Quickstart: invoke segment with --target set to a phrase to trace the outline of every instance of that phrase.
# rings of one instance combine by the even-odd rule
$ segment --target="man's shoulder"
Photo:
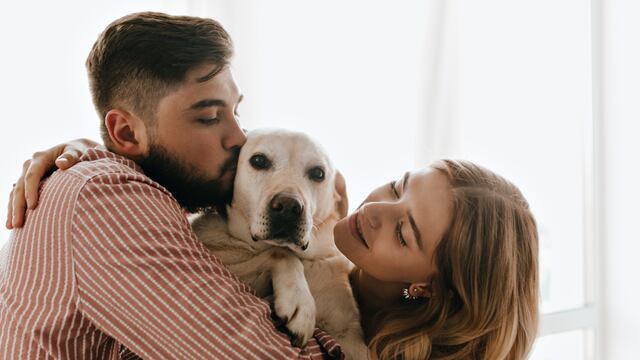
[[[85,151],[80,158],[79,162],[65,172],[69,175],[88,180],[97,176],[107,176],[115,174],[120,174],[140,177],[148,179],[144,174],[141,168],[132,160],[117,154],[111,152],[101,147],[97,147]]]
[[[60,181],[47,181],[50,183],[67,184],[70,186],[77,186],[79,191],[83,193],[95,191],[99,191],[103,187],[110,187],[112,188],[121,186],[134,187],[141,195],[149,194],[149,188],[163,193],[171,198],[171,194],[162,186],[145,175],[140,166],[132,160],[120,155],[111,152],[101,147],[97,147],[88,150],[81,155],[80,161],[70,168],[62,171],[56,171],[51,178],[58,178]],[[126,196],[129,191],[123,192],[114,192],[113,194],[117,196],[119,194]]]
[[[66,176],[78,185],[75,201],[76,208],[83,209],[83,213],[89,216],[95,216],[106,213],[112,218],[122,215],[122,219],[132,217],[135,213],[146,216],[162,214],[180,214],[180,220],[184,215],[182,209],[169,191],[161,185],[145,175],[139,165],[132,160],[99,148],[89,150],[82,155],[79,162],[67,170],[60,176]]]
[[[145,175],[141,167],[134,161],[125,157],[109,151],[102,147],[97,147],[85,151],[80,158],[79,162],[69,169],[64,171],[67,175],[82,179],[86,182],[92,181],[96,182],[107,181],[113,185],[125,182],[139,182],[148,184],[152,186],[162,188],[161,186]]]

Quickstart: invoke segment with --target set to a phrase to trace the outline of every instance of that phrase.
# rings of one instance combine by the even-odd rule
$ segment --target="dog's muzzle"
[[[301,247],[305,251],[307,244],[303,244],[304,232],[304,204],[295,197],[280,193],[274,196],[269,203],[267,211],[268,225],[268,234],[267,238],[272,239],[279,239],[291,242]]]

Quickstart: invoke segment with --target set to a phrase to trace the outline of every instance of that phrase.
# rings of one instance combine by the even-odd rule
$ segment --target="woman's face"
[[[421,171],[407,173],[401,178],[374,190],[365,200],[355,212],[338,222],[334,229],[335,241],[339,250],[357,266],[370,275],[380,280],[410,283],[427,282],[430,276],[436,272],[433,256],[435,249],[447,228],[451,218],[452,201],[450,188],[447,178],[439,171],[429,168]]]

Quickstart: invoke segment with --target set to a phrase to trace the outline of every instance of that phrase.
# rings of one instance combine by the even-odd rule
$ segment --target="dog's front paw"
[[[298,347],[303,347],[312,336],[315,328],[316,316],[316,311],[315,302],[309,291],[308,287],[290,286],[291,287],[282,288],[278,290],[274,289],[275,295],[274,308],[276,315],[286,323],[286,327],[290,333],[292,345]]]

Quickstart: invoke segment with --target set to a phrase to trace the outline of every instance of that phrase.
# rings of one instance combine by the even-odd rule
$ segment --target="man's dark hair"
[[[161,13],[144,12],[131,14],[114,21],[104,30],[95,43],[87,59],[86,64],[93,100],[101,120],[101,134],[106,146],[110,145],[111,141],[104,123],[104,119],[109,110],[121,107],[134,112],[146,122],[152,121],[159,101],[183,81],[187,72],[194,67],[206,63],[212,63],[212,72],[207,78],[212,77],[228,65],[233,54],[233,46],[230,36],[219,23],[211,19],[183,16],[173,16]]]

